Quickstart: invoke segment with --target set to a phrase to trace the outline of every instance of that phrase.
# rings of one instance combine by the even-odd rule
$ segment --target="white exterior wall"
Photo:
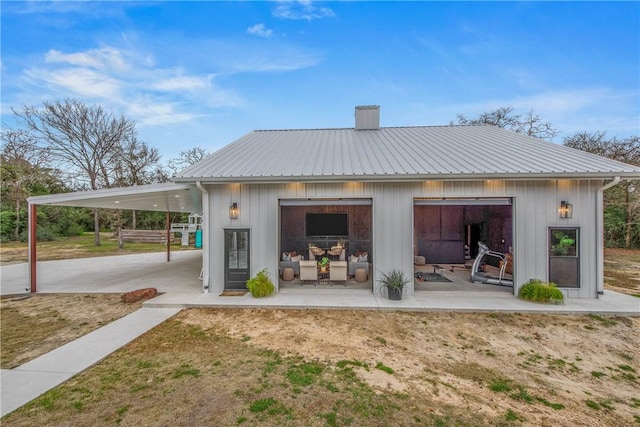
[[[518,251],[513,255],[517,260],[514,266],[517,270],[516,284],[520,285],[532,278],[548,279],[548,227],[579,227],[580,281],[580,288],[564,288],[566,297],[581,298],[596,298],[597,263],[602,261],[597,258],[597,189],[603,185],[601,181],[546,180],[542,181],[516,183],[514,190],[517,195],[514,212],[514,241]],[[559,208],[561,200],[565,200],[574,205],[572,219],[560,219]]]
[[[567,297],[595,298],[597,275],[597,247],[596,204],[598,188],[602,185],[601,181],[541,180],[537,181],[426,181],[410,183],[360,183],[356,182],[336,183],[244,184],[208,185],[210,218],[203,218],[204,224],[209,224],[209,262],[210,292],[222,292],[224,285],[224,228],[249,228],[251,233],[250,271],[252,276],[264,268],[268,269],[276,286],[278,282],[280,219],[279,199],[372,198],[373,279],[374,289],[381,271],[399,268],[412,278],[413,272],[414,239],[413,224],[413,199],[422,197],[512,197],[514,202],[513,226],[515,290],[531,278],[548,279],[548,227],[580,227],[580,289],[566,289]],[[559,208],[561,199],[573,204],[573,219],[559,219]],[[238,203],[239,215],[237,220],[228,219],[229,204]],[[413,282],[405,292],[413,294]]]

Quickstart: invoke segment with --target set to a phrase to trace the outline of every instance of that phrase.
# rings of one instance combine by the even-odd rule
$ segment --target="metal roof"
[[[174,178],[176,182],[280,182],[303,181],[383,181],[441,179],[524,179],[557,178],[578,179],[622,177],[640,179],[640,168],[536,138],[491,126],[424,126],[420,127],[384,127],[374,130],[334,129],[280,130],[253,131],[240,138],[186,169]]]
[[[28,198],[29,203],[37,205],[50,205],[84,207],[98,208],[125,209],[169,212],[201,212],[201,196],[199,190],[194,186],[186,184],[168,183],[144,185],[88,191],[75,192],[31,197]]]

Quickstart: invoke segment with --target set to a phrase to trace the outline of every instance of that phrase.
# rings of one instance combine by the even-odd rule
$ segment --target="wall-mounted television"
[[[348,236],[348,217],[347,213],[306,213],[306,236]]]

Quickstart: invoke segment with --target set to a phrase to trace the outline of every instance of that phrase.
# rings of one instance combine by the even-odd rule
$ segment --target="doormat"
[[[237,290],[225,290],[219,295],[222,296],[243,296],[249,291]]]
[[[422,272],[418,272],[414,274],[416,278],[419,282],[452,282],[449,279],[439,274],[435,273]]]

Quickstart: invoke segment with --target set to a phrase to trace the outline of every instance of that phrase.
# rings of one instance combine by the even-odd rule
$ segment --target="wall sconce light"
[[[235,202],[231,204],[229,208],[229,218],[232,219],[238,219],[238,209],[237,202],[236,204]]]
[[[572,218],[573,206],[573,205],[565,201],[561,201],[560,208],[560,218]]]

